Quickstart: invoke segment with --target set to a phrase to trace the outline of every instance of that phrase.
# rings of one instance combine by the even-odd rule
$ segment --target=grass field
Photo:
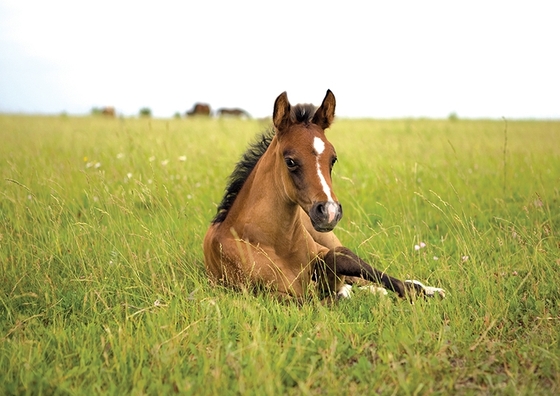
[[[438,120],[338,120],[328,132],[340,159],[333,173],[334,188],[346,212],[336,231],[343,243],[397,278],[413,278],[448,291],[445,299],[421,300],[412,305],[391,295],[384,297],[361,292],[328,308],[313,300],[303,306],[283,304],[266,295],[248,295],[210,286],[203,267],[202,240],[235,162],[253,136],[267,126],[261,122],[230,119],[109,119],[90,117],[33,117],[0,115],[0,394],[86,394],[301,395],[390,394],[406,395],[455,394],[559,394],[560,382],[560,122]]]

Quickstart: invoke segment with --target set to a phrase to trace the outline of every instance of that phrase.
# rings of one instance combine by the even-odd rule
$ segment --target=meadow
[[[343,243],[376,266],[401,279],[415,279],[447,290],[446,298],[418,299],[413,305],[392,295],[382,296],[356,290],[353,297],[328,307],[313,299],[302,306],[279,302],[267,295],[235,292],[209,284],[204,270],[202,240],[235,163],[255,134],[268,127],[267,121],[231,119],[108,119],[100,117],[56,117],[1,115],[0,126],[0,395],[78,394],[309,395],[379,394],[411,395],[454,394],[560,394],[560,122],[496,120],[338,120],[327,132],[340,158],[333,172],[334,189],[345,210],[336,232]]]

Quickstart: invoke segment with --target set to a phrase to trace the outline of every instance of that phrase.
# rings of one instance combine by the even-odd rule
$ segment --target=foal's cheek
[[[286,190],[290,196],[291,199],[303,208],[306,213],[309,211],[311,204],[311,200],[308,193],[309,187],[305,180],[303,172],[297,171],[295,172],[290,172],[290,176],[289,185],[285,186]]]
[[[299,170],[291,173],[292,180],[296,189],[299,191],[303,191],[306,187],[305,178],[304,179],[303,174],[304,173]]]
[[[293,190],[294,196],[297,196],[303,192],[306,188],[307,187],[303,175],[303,171],[302,173],[300,169],[296,171],[292,172],[289,173],[291,181],[291,186],[290,186]]]

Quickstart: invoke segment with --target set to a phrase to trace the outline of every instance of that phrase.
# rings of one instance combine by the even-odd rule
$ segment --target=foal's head
[[[329,89],[320,107],[316,109],[311,105],[301,105],[291,106],[284,91],[275,101],[273,118],[278,144],[278,155],[281,161],[280,172],[284,190],[291,201],[299,205],[309,216],[315,230],[322,232],[331,231],[342,217],[342,208],[332,190],[331,171],[337,159],[334,147],[326,138],[324,130],[330,126],[334,119],[336,101],[332,92]]]

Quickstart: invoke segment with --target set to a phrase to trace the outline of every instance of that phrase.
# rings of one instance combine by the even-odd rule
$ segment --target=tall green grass
[[[170,120],[0,116],[0,393],[5,394],[364,394],[557,394],[560,390],[560,204],[560,123],[530,121],[338,120],[328,132],[340,158],[333,174],[334,188],[346,212],[336,232],[343,243],[397,278],[414,278],[447,290],[446,299],[417,300],[414,306],[393,296],[381,297],[356,290],[354,297],[327,308],[314,300],[301,307],[280,303],[266,295],[246,295],[210,286],[205,276],[201,242],[233,166],[249,141],[267,125],[256,121],[204,119]]]

